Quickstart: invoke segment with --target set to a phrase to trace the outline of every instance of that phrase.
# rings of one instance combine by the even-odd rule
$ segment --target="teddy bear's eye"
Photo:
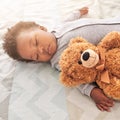
[[[84,51],[80,51],[81,55],[83,52]]]
[[[82,64],[82,63],[79,59],[78,64]]]

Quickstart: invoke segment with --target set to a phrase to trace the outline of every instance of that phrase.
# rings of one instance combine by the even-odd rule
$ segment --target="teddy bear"
[[[104,94],[105,94],[109,97],[115,100],[120,100],[120,32],[114,31],[113,31],[104,36],[106,37],[104,37],[97,45],[95,45],[89,42],[85,39],[81,37],[78,37],[71,39],[69,43],[67,48],[65,49],[61,55],[59,63],[61,71],[60,74],[60,80],[65,86],[72,87],[79,85],[84,84],[95,82],[97,83],[99,87],[103,90]]]

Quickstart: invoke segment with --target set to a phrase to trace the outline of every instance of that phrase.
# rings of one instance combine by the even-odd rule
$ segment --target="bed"
[[[66,88],[61,85],[59,81],[59,73],[55,69],[51,69],[50,65],[46,63],[45,64],[37,63],[27,63],[14,61],[5,54],[2,48],[3,39],[4,33],[8,30],[6,29],[10,27],[14,24],[19,21],[35,21],[40,24],[46,26],[50,31],[55,24],[59,24],[65,17],[67,14],[75,9],[87,6],[89,7],[89,14],[83,17],[101,18],[105,18],[114,17],[119,15],[120,7],[120,0],[87,0],[43,0],[2,0],[0,6],[0,11],[2,11],[0,14],[0,120],[89,120],[118,120],[120,117],[119,111],[120,107],[120,103],[116,102],[114,107],[112,108],[111,113],[106,112],[102,112],[97,109],[92,99],[82,95],[76,88]]]

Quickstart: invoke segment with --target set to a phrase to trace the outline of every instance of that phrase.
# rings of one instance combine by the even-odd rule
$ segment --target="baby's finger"
[[[107,102],[114,105],[114,101],[111,99],[109,99],[105,102]]]
[[[100,104],[100,106],[103,110],[104,111],[110,112],[110,107],[107,106],[103,104]]]
[[[104,109],[98,104],[95,105],[97,106],[99,110],[104,111]]]
[[[113,107],[114,103],[112,99],[111,101],[110,99],[106,101],[103,101],[102,103],[104,106]]]

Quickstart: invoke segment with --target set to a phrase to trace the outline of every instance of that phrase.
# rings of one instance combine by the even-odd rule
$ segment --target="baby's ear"
[[[72,38],[69,43],[69,46],[75,43],[81,43],[86,42],[88,41],[81,37],[75,37],[77,38]]]

